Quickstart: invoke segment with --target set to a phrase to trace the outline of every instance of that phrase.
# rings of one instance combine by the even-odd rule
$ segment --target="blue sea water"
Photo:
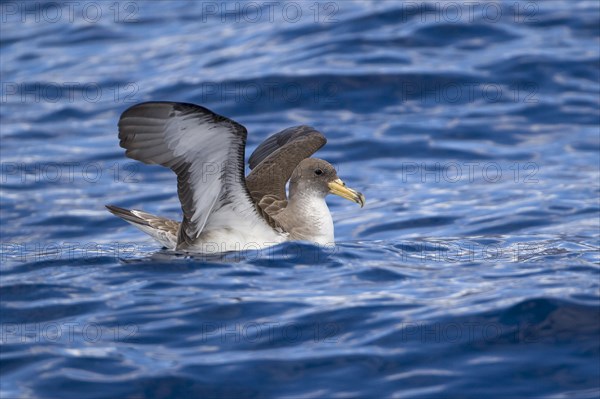
[[[221,2],[5,2],[1,3],[1,225],[0,398],[483,398],[598,398],[600,394],[600,4],[594,1],[449,2],[443,1]],[[328,199],[336,226],[336,247],[320,248],[304,243],[286,243],[261,252],[250,248],[220,256],[187,256],[163,250],[149,238],[104,210],[105,203],[140,209],[176,219],[181,217],[174,176],[169,170],[138,164],[125,157],[117,138],[117,118],[129,105],[148,100],[186,101],[204,105],[245,125],[249,131],[247,156],[268,135],[291,125],[310,124],[322,131],[330,141],[317,155],[332,162],[348,185],[366,194],[365,209],[337,197]]]

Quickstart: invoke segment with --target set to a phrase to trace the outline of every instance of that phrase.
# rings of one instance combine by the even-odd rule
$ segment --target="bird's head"
[[[346,186],[346,184],[339,178],[335,169],[331,164],[326,161],[315,158],[307,158],[300,162],[294,171],[290,179],[290,198],[296,191],[307,192],[316,192],[324,197],[328,194],[334,194],[358,203],[362,208],[365,204],[365,198],[363,194]]]

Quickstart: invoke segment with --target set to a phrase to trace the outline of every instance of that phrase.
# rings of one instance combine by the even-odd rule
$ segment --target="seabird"
[[[247,131],[241,124],[195,104],[172,102],[147,102],[135,105],[123,112],[118,123],[120,146],[126,150],[126,156],[147,164],[157,164],[170,168],[177,176],[177,189],[183,215],[181,223],[137,210],[129,210],[107,204],[108,210],[151,236],[166,248],[179,251],[210,253],[263,248],[288,240],[301,240],[323,245],[334,244],[333,222],[325,200],[327,194],[335,194],[365,206],[364,194],[347,187],[337,174],[333,166],[324,160],[309,157],[326,143],[326,138],[314,128],[302,125],[288,128],[270,137],[258,146],[249,159],[250,174],[245,176],[245,150]],[[289,179],[289,199],[286,195],[286,184]]]

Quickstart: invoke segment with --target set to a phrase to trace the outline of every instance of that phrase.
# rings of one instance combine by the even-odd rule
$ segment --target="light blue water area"
[[[599,242],[600,146],[600,6],[596,1],[460,2],[157,2],[2,3],[1,50],[2,91],[1,124],[1,398],[249,397],[556,398],[597,398],[600,394]],[[141,209],[175,219],[181,218],[174,176],[169,170],[132,162],[118,145],[116,120],[127,107],[148,99],[198,103],[245,125],[249,130],[247,155],[269,135],[291,125],[310,124],[326,134],[329,142],[317,155],[335,165],[344,182],[366,194],[365,209],[337,197],[327,199],[335,222],[337,247],[320,248],[304,243],[288,243],[263,251],[248,250],[216,256],[187,256],[163,250],[147,236],[105,211],[104,204]]]

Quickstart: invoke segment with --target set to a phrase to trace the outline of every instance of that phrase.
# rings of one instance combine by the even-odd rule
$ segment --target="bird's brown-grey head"
[[[339,178],[335,169],[331,164],[326,161],[315,158],[307,158],[300,162],[294,171],[290,179],[290,197],[292,197],[297,193],[316,193],[324,197],[328,194],[334,194],[358,203],[363,207],[365,203],[365,198],[363,194],[357,191],[347,187],[345,183]]]

